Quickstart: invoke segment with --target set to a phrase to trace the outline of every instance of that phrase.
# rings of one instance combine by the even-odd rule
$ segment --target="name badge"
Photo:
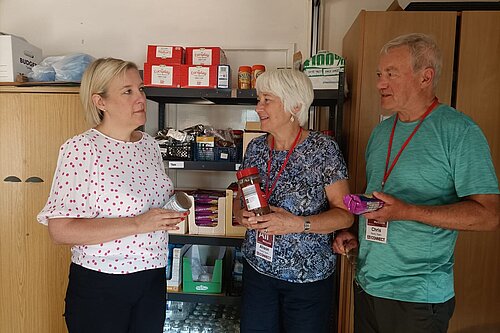
[[[387,240],[388,222],[382,222],[371,219],[367,220],[366,221],[366,231],[365,238],[366,240],[386,244]]]
[[[274,235],[270,235],[257,231],[256,234],[256,248],[255,253],[256,257],[258,257],[270,262],[272,262],[273,258]]]

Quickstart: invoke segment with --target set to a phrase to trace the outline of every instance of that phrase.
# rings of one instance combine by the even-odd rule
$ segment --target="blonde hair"
[[[97,94],[106,97],[110,82],[116,77],[124,74],[129,69],[138,69],[137,65],[131,62],[113,58],[100,58],[91,63],[83,74],[80,87],[80,98],[84,109],[86,121],[93,127],[100,124],[103,118],[103,111],[93,104],[92,95]]]
[[[386,43],[382,48],[381,53],[387,53],[391,49],[403,46],[407,46],[409,50],[413,67],[413,72],[418,71],[426,68],[430,68],[434,69],[433,89],[436,89],[441,74],[442,62],[442,58],[441,51],[434,38],[428,35],[421,33],[411,33],[409,34],[399,36]]]
[[[265,93],[269,93],[280,98],[284,106],[285,111],[289,112],[298,119],[300,126],[302,126],[308,121],[308,110],[314,98],[314,93],[311,81],[304,73],[297,70],[289,69],[278,69],[274,70],[266,71],[257,78],[256,85],[256,90],[257,94]],[[294,108],[299,108],[298,113],[293,113]]]

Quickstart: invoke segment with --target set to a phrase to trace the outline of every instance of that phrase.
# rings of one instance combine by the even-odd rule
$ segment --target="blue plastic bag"
[[[87,54],[78,53],[61,56],[53,56],[45,58],[40,64],[33,67],[31,72],[28,74],[28,78],[32,81],[45,81],[80,82],[84,72],[90,63],[94,61],[93,57]]]

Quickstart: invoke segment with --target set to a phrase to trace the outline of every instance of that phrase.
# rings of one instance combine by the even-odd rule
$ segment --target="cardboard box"
[[[180,84],[181,88],[217,88],[217,82],[218,66],[202,66],[186,65],[182,65],[181,75],[181,79]]]
[[[208,293],[221,293],[222,287],[222,270],[223,258],[225,254],[225,247],[202,245],[192,245],[185,254],[183,258],[183,292]],[[193,280],[192,269],[192,260],[193,256],[198,256],[201,264],[212,275],[210,281],[197,281]]]
[[[183,268],[182,259],[184,255],[191,246],[190,244],[186,244],[181,247],[177,247],[170,250],[173,252],[168,254],[171,255],[171,261],[169,261],[170,265],[167,268],[167,277],[170,276],[170,279],[167,279],[167,291],[171,291],[178,292],[182,290],[181,285],[182,287],[182,275],[183,277],[182,270]]]
[[[148,63],[144,63],[144,82],[145,86],[167,87],[172,88],[179,88],[181,84],[180,84],[182,72],[182,65],[169,65]]]
[[[223,50],[219,47],[186,47],[186,64],[189,65],[207,65],[205,66],[214,65],[227,64],[227,59]]]
[[[245,131],[243,134],[243,156],[245,156],[246,149],[250,141],[255,138],[263,135],[267,133],[263,132],[249,132]]]
[[[183,47],[179,46],[152,45],[148,45],[147,54],[147,62],[154,64],[183,64],[185,54],[185,50]]]
[[[231,191],[231,195],[233,200],[230,201],[226,207],[226,213],[228,217],[230,216],[231,218],[226,218],[226,236],[238,237],[242,237],[245,236],[246,232],[247,229],[243,226],[238,224],[233,224],[233,208],[234,200],[236,193],[231,190],[227,191]]]
[[[217,217],[218,222],[216,226],[212,227],[208,226],[200,226],[195,223],[195,215],[188,215],[189,230],[189,234],[200,235],[212,235],[223,236],[227,233],[225,229],[227,222],[226,220],[232,218],[232,214],[228,214],[227,210],[230,206],[232,202],[232,190],[225,190],[225,196],[218,199],[218,219]]]
[[[223,89],[227,89],[231,87],[231,82],[230,77],[231,79],[230,66],[228,65],[218,65],[217,84],[217,88]]]
[[[308,59],[304,63],[304,72],[311,80],[314,89],[338,89],[339,77],[339,73],[344,71],[345,61],[342,57],[334,53],[326,51],[320,51],[320,52]]]
[[[18,74],[27,75],[35,65],[39,64],[42,60],[42,49],[32,45],[22,38],[11,35],[0,35],[0,82],[15,82]]]

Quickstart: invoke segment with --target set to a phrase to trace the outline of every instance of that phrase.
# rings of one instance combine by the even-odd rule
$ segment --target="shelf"
[[[172,301],[190,302],[199,303],[219,304],[230,305],[239,305],[241,301],[241,297],[237,296],[231,296],[223,294],[224,293],[218,294],[194,293],[190,293],[174,292],[167,291],[167,300]]]
[[[239,170],[240,163],[227,162],[211,161],[165,161],[164,162],[167,168],[174,170],[174,169],[191,170],[221,171],[235,171]]]
[[[169,234],[169,243],[182,244],[189,244],[210,245],[221,246],[238,247],[242,246],[243,238],[239,237],[216,236],[200,235],[174,234]]]
[[[244,90],[236,89],[205,89],[183,88],[172,88],[150,87],[145,87],[144,89],[148,99],[159,103],[176,104],[203,104],[234,105],[256,105],[257,101],[257,97],[255,89],[248,89]],[[339,98],[339,90],[335,89],[326,89],[324,90],[314,90],[314,97],[313,106],[329,106],[336,105]]]

